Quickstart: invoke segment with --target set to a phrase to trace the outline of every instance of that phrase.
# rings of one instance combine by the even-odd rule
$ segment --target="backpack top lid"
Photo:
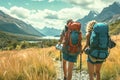
[[[93,31],[97,33],[104,34],[108,32],[108,25],[105,23],[96,23],[93,27]]]
[[[68,25],[68,27],[69,30],[75,30],[80,31],[81,27],[81,24],[78,22],[74,22]]]

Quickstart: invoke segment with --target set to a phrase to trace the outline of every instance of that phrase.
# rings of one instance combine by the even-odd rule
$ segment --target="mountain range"
[[[12,17],[5,13],[1,11],[0,12],[0,31],[3,31],[15,34],[27,35],[38,36],[59,36],[61,32],[61,30],[53,28],[49,28],[49,26],[45,27],[42,29],[40,29],[36,28],[29,24],[25,23],[25,22],[18,19]],[[82,30],[83,35],[85,35],[86,24],[90,21],[93,20],[95,20],[99,22],[105,22],[109,24],[114,23],[118,20],[120,20],[120,4],[116,2],[115,2],[112,4],[107,7],[106,7],[99,13],[96,11],[91,11],[87,14],[89,15],[87,15],[82,18],[77,20],[77,21],[81,23],[82,25],[81,32]]]
[[[95,21],[96,20],[100,22],[101,20],[101,22],[106,21],[104,22],[109,22],[110,18],[111,20],[113,16],[119,14],[120,14],[120,4],[117,2],[115,2],[111,5],[110,5],[102,10],[102,11],[99,15],[95,17]]]
[[[22,21],[18,19],[12,17],[7,14],[3,13],[5,12],[0,11],[0,31],[3,31],[15,34],[29,35],[36,36],[43,36],[43,34],[36,30],[33,26]]]
[[[60,29],[51,28],[47,27],[42,28],[44,29],[37,29],[37,30],[46,36],[53,36],[58,37],[60,35],[61,31]]]
[[[86,26],[87,23],[92,20],[96,20],[98,22],[105,22],[109,24],[115,22],[116,20],[120,20],[120,4],[117,2],[112,3],[114,4],[107,6],[109,7],[106,7],[99,13],[95,11],[90,11],[88,15],[87,15],[81,19],[76,20],[82,24],[82,28],[83,36],[85,34],[85,30]]]

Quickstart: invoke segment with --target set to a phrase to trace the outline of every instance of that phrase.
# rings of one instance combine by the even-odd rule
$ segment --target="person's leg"
[[[95,65],[96,69],[96,74],[97,80],[100,80],[100,71],[102,64],[102,63],[98,64]]]
[[[68,65],[68,75],[67,80],[71,80],[72,78],[72,71],[74,63],[73,62],[69,62]]]
[[[94,64],[93,64],[89,62],[87,62],[89,75],[90,80],[94,80]]]
[[[67,61],[63,59],[63,66],[64,78],[67,78]]]

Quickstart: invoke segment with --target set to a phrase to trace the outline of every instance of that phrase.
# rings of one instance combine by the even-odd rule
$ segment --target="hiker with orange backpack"
[[[84,47],[83,48],[82,53],[84,50],[87,55],[88,55],[87,62],[88,69],[89,75],[90,80],[94,80],[94,76],[96,76],[96,80],[100,80],[100,73],[101,67],[104,61],[105,61],[109,54],[108,49],[108,43],[109,39],[108,26],[106,23],[98,23],[94,20],[89,22],[88,23],[86,29],[86,43]]]
[[[59,44],[61,44],[62,42],[63,46],[62,50],[63,56],[63,68],[64,76],[64,80],[71,80],[72,78],[72,71],[74,63],[75,61],[76,63],[77,58],[81,51],[82,47],[81,43],[82,37],[82,35],[80,31],[81,25],[79,22],[73,22],[72,18],[71,20],[70,18],[67,22],[67,24],[65,28],[66,29],[68,30],[64,30],[59,41]],[[68,68],[67,65],[67,61],[68,63]]]

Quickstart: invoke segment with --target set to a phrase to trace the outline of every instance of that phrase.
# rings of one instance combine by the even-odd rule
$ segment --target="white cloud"
[[[11,14],[20,18],[24,18],[22,19],[29,17],[30,13],[30,11],[29,10],[22,7],[18,7],[14,6],[15,7],[11,7],[10,10]]]
[[[48,2],[52,2],[56,0],[48,0]]]
[[[85,5],[88,5],[94,2],[93,0],[64,0],[71,3],[72,4],[79,5],[83,5],[81,6]]]
[[[63,9],[58,12],[59,14],[58,15],[60,19],[66,19],[66,20],[70,18],[75,19],[81,18],[87,14],[89,12],[84,10],[84,9],[78,7],[74,7],[72,8],[67,8]]]
[[[1,10],[6,13],[9,14],[10,14],[10,11],[4,7],[0,7],[0,11]]]
[[[58,19],[58,16],[56,11],[52,11],[52,10],[45,9],[43,12],[45,13],[43,14],[46,14],[45,18],[52,19]]]
[[[75,6],[79,6],[79,7],[84,9],[85,10],[95,10],[99,12],[105,7],[106,7],[111,4],[115,1],[119,1],[117,0],[64,0],[62,1],[68,2],[73,5]]]
[[[58,19],[57,14],[57,12],[55,11],[50,10],[46,9],[44,10],[42,10],[34,11],[34,14],[30,14],[29,18],[26,20],[32,24],[36,27],[42,28],[46,26],[51,27],[55,27],[55,29],[57,25],[57,28],[61,29],[60,28],[62,24],[63,26],[63,21],[62,23],[63,20]]]

